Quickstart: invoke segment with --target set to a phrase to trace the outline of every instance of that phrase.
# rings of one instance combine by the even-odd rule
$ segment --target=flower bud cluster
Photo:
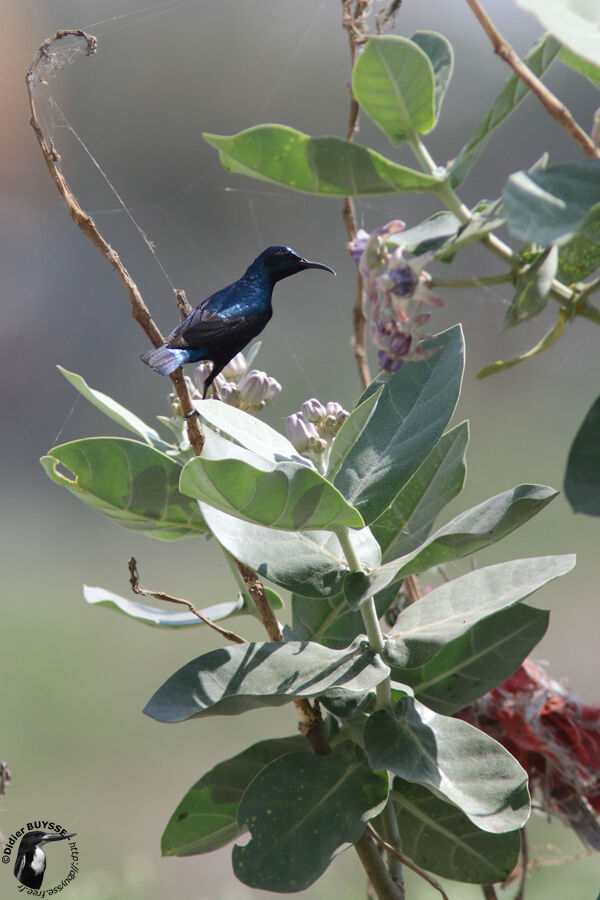
[[[423,269],[433,258],[434,254],[430,252],[411,257],[402,245],[399,235],[406,226],[399,220],[394,220],[370,234],[361,229],[348,247],[351,256],[357,264],[363,280],[363,290],[371,304],[371,337],[378,351],[377,357],[381,369],[387,372],[397,371],[406,360],[423,360],[437,353],[436,348],[423,349],[419,343],[430,336],[422,330],[430,318],[431,313],[423,311],[425,307],[438,307],[443,305],[442,299],[429,290],[430,277]]]
[[[298,452],[315,463],[318,469],[326,468],[326,462],[333,439],[336,435],[349,414],[339,403],[332,401],[324,405],[315,397],[303,403],[300,411],[287,417],[285,425],[288,438]]]
[[[238,353],[214,380],[219,396],[224,402],[248,412],[255,412],[272,403],[281,391],[281,386],[275,378],[268,376],[265,372],[254,369],[247,371],[246,359],[242,353]],[[212,363],[203,362],[198,365],[194,371],[195,388],[193,394],[193,399],[201,399],[204,383],[212,368]]]

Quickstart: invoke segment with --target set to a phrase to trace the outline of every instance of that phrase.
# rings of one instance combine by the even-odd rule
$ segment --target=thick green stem
[[[387,804],[382,814],[382,820],[385,839],[393,848],[401,852],[402,848],[402,844],[391,793],[390,794]],[[388,868],[396,884],[403,884],[404,879],[403,874],[402,863],[395,857],[388,853]]]
[[[373,597],[369,597],[360,608],[369,644],[380,654],[385,648],[385,640],[379,622]],[[363,568],[353,545],[349,528],[341,528],[335,531],[349,566],[351,572],[363,572]],[[376,687],[376,703],[377,709],[392,705],[390,676],[389,676]]]

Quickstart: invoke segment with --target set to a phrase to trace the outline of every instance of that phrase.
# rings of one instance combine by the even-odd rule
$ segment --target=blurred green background
[[[345,134],[348,106],[348,51],[339,2],[276,0],[175,0],[151,5],[141,0],[2,0],[0,67],[0,256],[2,263],[1,390],[3,422],[1,569],[2,574],[0,750],[14,777],[0,810],[0,831],[7,835],[32,818],[51,818],[78,832],[81,873],[67,895],[73,900],[163,900],[231,900],[269,896],[240,886],[231,875],[229,851],[183,860],[159,858],[160,835],[175,805],[195,780],[220,759],[270,734],[293,734],[297,723],[292,709],[164,727],[140,714],[145,701],[170,673],[217,642],[201,628],[169,634],[84,605],[82,582],[128,594],[127,559],[136,555],[143,584],[191,598],[199,606],[233,596],[235,586],[219,556],[202,540],[166,545],[118,529],[48,481],[37,461],[56,442],[119,431],[75,393],[54,367],[61,364],[148,419],[166,413],[167,384],[138,363],[146,339],[130,317],[129,302],[116,275],[71,222],[49,178],[30,127],[23,76],[38,46],[59,28],[85,27],[100,40],[95,58],[80,57],[55,78],[52,89],[59,107],[45,112],[74,192],[129,268],[163,332],[178,321],[170,287],[155,260],[59,111],[98,162],[147,236],[170,277],[194,304],[238,276],[261,248],[282,242],[337,269],[335,282],[305,275],[281,284],[258,362],[285,387],[266,417],[276,428],[311,395],[352,405],[360,389],[350,347],[355,270],[347,256],[339,202],[291,193],[224,172],[200,132],[231,133],[264,121],[282,122],[313,133]],[[521,482],[548,483],[560,489],[570,442],[599,389],[597,328],[579,321],[570,326],[559,345],[533,362],[481,382],[474,375],[484,364],[533,346],[557,315],[554,303],[526,327],[501,332],[510,291],[499,288],[481,292],[445,291],[445,306],[431,320],[435,332],[461,320],[467,339],[467,372],[457,420],[471,419],[468,483],[450,514]],[[598,520],[573,515],[562,496],[532,524],[478,558],[479,565],[514,557],[578,551],[578,569],[540,593],[533,602],[552,609],[551,626],[535,655],[588,702],[598,703]],[[395,30],[409,36],[417,29],[439,29],[454,45],[458,63],[437,131],[426,142],[440,164],[457,154],[507,76],[465,3],[404,0]],[[554,163],[578,158],[578,150],[530,97],[491,144],[462,191],[466,203],[497,196],[509,172],[530,165],[547,149]],[[588,859],[541,869],[532,877],[529,898],[595,898],[600,887],[599,859]],[[358,201],[359,222],[369,230],[397,216],[412,225],[437,209],[427,196]],[[364,897],[364,884],[352,852],[340,855],[322,881],[305,893],[310,898]],[[591,86],[555,62],[548,82],[587,129],[599,99]],[[485,8],[518,51],[525,53],[541,31],[536,21],[505,0],[489,0]],[[576,856],[583,849],[568,831],[537,820],[532,831],[532,854]],[[475,248],[444,276],[491,271],[485,252]],[[384,137],[363,118],[357,140],[391,154]],[[9,866],[0,866],[0,896],[17,896]],[[480,898],[480,889],[448,885],[450,898]],[[233,626],[251,638],[263,639],[258,625],[238,619]],[[410,900],[434,896],[430,888],[411,880]]]

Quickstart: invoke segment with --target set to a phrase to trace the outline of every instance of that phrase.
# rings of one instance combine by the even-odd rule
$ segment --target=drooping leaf
[[[122,613],[136,620],[152,626],[170,627],[201,626],[205,624],[193,613],[188,611],[182,612],[180,607],[168,609],[155,607],[120,596],[103,588],[84,585],[83,591],[86,602],[92,605],[102,606]],[[246,613],[255,614],[255,609],[251,607],[244,595],[240,594],[235,600],[212,605],[198,610],[202,616],[215,622],[232,616]],[[277,593],[265,587],[269,602],[273,609],[283,609],[283,602]]]
[[[500,540],[522,525],[539,512],[558,495],[556,490],[538,485],[520,485],[491,498],[460,514],[439,529],[420,547],[400,559],[386,563],[385,569],[390,570],[398,565],[394,581],[410,574],[422,572],[435,566],[450,562],[476,552]]]
[[[581,281],[596,271],[600,265],[600,203],[591,209],[579,228],[571,238],[560,247],[558,277],[563,283],[570,284]]]
[[[386,381],[374,411],[366,426],[345,458],[334,481],[336,486],[351,504],[359,510],[367,524],[375,521],[392,502],[401,489],[425,460],[441,436],[454,410],[458,397],[462,377],[464,348],[461,327],[456,326],[432,339],[429,345],[439,348],[439,352],[425,361],[406,364]]]
[[[412,551],[425,540],[438,514],[462,489],[466,472],[465,452],[469,434],[467,422],[463,422],[443,435],[428,456],[404,486],[388,508],[371,524],[371,530],[379,543],[384,554],[401,556]]]
[[[210,852],[228,844],[244,832],[245,828],[237,820],[239,804],[249,784],[258,773],[273,760],[290,753],[310,753],[310,747],[307,741],[299,735],[294,737],[269,739],[254,744],[239,754],[215,766],[194,784],[181,801],[173,813],[162,836],[161,849],[163,856],[188,856]]]
[[[450,212],[441,211],[437,213],[415,226],[398,233],[387,236],[386,243],[402,246],[403,250],[407,251],[416,256],[431,251],[438,251],[454,239],[461,227],[461,221]]]
[[[545,28],[551,32],[560,42],[577,54],[595,65],[600,66],[600,27],[595,3],[578,0],[516,0],[519,6],[536,16]]]
[[[549,298],[553,280],[557,273],[559,256],[557,245],[553,246],[540,253],[537,259],[517,278],[515,295],[506,314],[504,323],[505,327],[512,327],[530,319],[539,314],[545,306]]]
[[[455,189],[460,186],[481,154],[492,134],[508,117],[529,93],[529,88],[518,75],[513,75],[506,83],[476,131],[452,163],[450,168],[451,184]],[[556,56],[561,44],[549,35],[545,35],[532,49],[524,60],[530,70],[540,78]]]
[[[58,369],[74,388],[91,403],[124,428],[134,433],[140,437],[148,444],[158,450],[165,452],[172,451],[177,448],[162,439],[156,430],[142,421],[139,417],[105,394],[90,387],[81,376],[58,365]]]
[[[276,463],[206,430],[203,455],[189,461],[181,471],[180,490],[185,494],[227,513],[254,523],[282,530],[319,530],[343,527],[359,528],[364,526],[360,513],[349,504],[338,490],[312,467],[296,460],[285,458]]]
[[[549,612],[518,604],[479,621],[465,633],[447,644],[428,662],[416,668],[392,668],[392,679],[411,685],[417,699],[439,714],[452,715],[509,678],[544,635],[549,621]]]
[[[439,182],[433,177],[397,164],[370,149],[332,136],[312,137],[287,126],[277,125],[258,125],[230,137],[204,133],[203,138],[219,151],[221,164],[230,171],[267,181],[309,194],[335,197],[384,194],[402,192],[420,192],[434,190]]]
[[[573,511],[596,516],[600,516],[600,397],[598,397],[591,407],[575,437],[569,453],[565,479],[565,493]]]
[[[352,77],[352,87],[355,98],[362,108],[394,144],[413,139],[419,134],[426,133],[434,127],[436,119],[436,89],[433,65],[427,53],[411,40],[395,35],[371,37],[355,62]]]
[[[559,341],[563,334],[567,317],[567,310],[564,306],[559,309],[557,321],[537,344],[529,350],[521,354],[516,357],[505,360],[498,360],[482,368],[477,374],[477,378],[481,379],[513,367],[551,348]]]
[[[454,64],[454,57],[452,45],[444,36],[436,32],[423,30],[415,32],[410,40],[418,46],[427,54],[433,68],[434,76],[434,94],[436,119],[438,119],[444,97],[453,72]]]
[[[530,810],[527,773],[504,747],[480,730],[459,719],[438,715],[410,697],[406,697],[397,704],[395,714],[385,708],[372,714],[366,722],[364,733],[365,747],[370,766],[375,769],[387,769],[407,781],[417,783],[431,789],[458,807],[479,828],[490,833],[502,833],[521,828],[527,820]]]
[[[231,516],[205,504],[200,505],[208,527],[220,543],[235,557],[279,586],[307,597],[333,597],[342,591],[343,579],[348,570],[348,564],[337,537],[331,532],[316,531],[304,532],[286,532],[253,524]],[[352,541],[363,567],[368,571],[379,565],[382,557],[379,546],[368,527],[352,533]]]
[[[238,820],[251,831],[251,840],[244,846],[235,845],[232,857],[234,872],[239,880],[253,888],[289,893],[304,890],[317,880],[337,853],[360,838],[368,821],[380,813],[385,805],[388,793],[387,774],[370,770],[360,748],[346,740],[326,756],[293,753],[279,758],[264,768],[250,784],[240,803]]]
[[[368,647],[364,638],[360,637],[344,650],[334,650],[312,642],[275,642],[238,644],[206,653],[182,667],[159,688],[145,707],[144,713],[161,722],[179,722],[195,716],[214,715],[234,715],[263,706],[279,706],[301,697],[315,696],[332,687],[339,685],[350,691],[363,692],[386,678],[390,671],[378,655]]]
[[[129,439],[100,437],[75,441],[55,447],[40,461],[47,475],[56,483],[67,488],[86,504],[102,513],[127,529],[163,540],[172,540],[206,533],[206,527],[197,503],[179,491],[179,479],[182,469],[173,459],[146,444]],[[59,465],[68,470],[69,474],[62,474]]]
[[[523,241],[548,246],[568,234],[578,229],[593,206],[600,202],[600,159],[589,159],[526,172],[522,171],[513,173],[508,179],[504,188],[503,196],[507,225],[512,234]]]
[[[470,572],[435,589],[401,612],[389,634],[384,655],[391,665],[403,668],[413,668],[425,664],[450,642],[467,633],[475,623],[527,597],[548,582],[570,571],[575,563],[574,555],[564,555],[515,560],[490,566]]]
[[[491,884],[505,880],[516,866],[520,851],[520,837],[517,831],[495,834],[480,830],[454,805],[436,796],[424,786],[395,777],[393,783],[393,800],[402,840],[403,852],[414,862],[437,875],[466,883]]]

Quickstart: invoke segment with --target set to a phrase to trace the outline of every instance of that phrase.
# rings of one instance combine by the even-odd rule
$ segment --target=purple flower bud
[[[223,377],[228,380],[234,380],[244,375],[247,369],[246,359],[243,353],[239,353],[223,368],[222,373]]]
[[[389,373],[393,373],[399,370],[403,364],[403,359],[394,359],[388,355],[385,351],[379,349],[377,356],[379,365],[382,370]]]
[[[267,405],[273,402],[282,390],[282,385],[274,378],[268,375],[267,382],[267,388],[266,393],[264,399],[265,404]]]
[[[419,280],[419,276],[413,272],[409,265],[404,264],[388,272],[391,284],[390,291],[402,297],[409,297],[413,295]]]
[[[316,423],[322,420],[326,414],[326,409],[317,398],[312,398],[312,399],[305,401],[302,405],[301,409],[303,418],[308,422]]]
[[[286,432],[288,438],[294,447],[301,453],[307,451],[311,447],[311,443],[319,440],[318,434],[315,427],[312,423],[306,422],[301,413],[294,413],[286,418],[285,422]]]
[[[367,245],[369,238],[369,233],[362,229],[359,229],[353,241],[349,242],[347,246],[351,257],[354,262],[358,263]]]

